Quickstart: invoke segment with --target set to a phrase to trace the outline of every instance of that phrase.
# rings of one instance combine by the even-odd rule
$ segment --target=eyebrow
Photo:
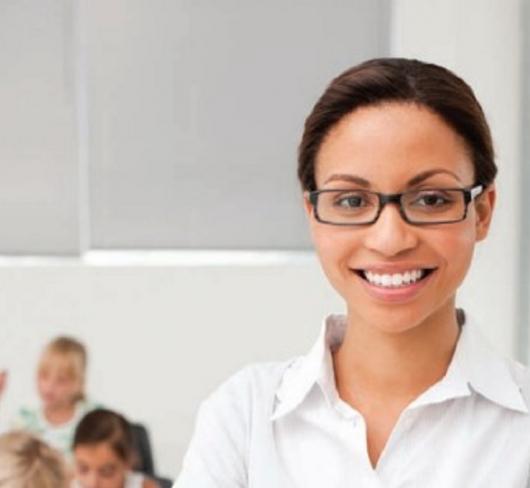
[[[451,176],[460,182],[462,181],[457,174],[449,170],[443,169],[435,169],[431,170],[428,170],[420,173],[408,181],[407,187],[412,187],[437,174],[447,174]]]
[[[408,188],[412,187],[437,174],[448,174],[460,182],[462,181],[454,172],[444,169],[432,169],[420,173],[409,180],[406,186]],[[371,183],[367,180],[359,176],[348,174],[334,174],[325,181],[324,184],[334,181],[343,181],[356,184],[364,188],[371,188]]]

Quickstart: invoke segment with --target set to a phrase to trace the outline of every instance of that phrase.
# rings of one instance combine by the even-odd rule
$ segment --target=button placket
[[[406,440],[409,440],[409,434],[413,427],[416,417],[416,411],[405,409],[401,414],[390,436],[379,460],[377,469],[383,479],[388,479],[397,480],[403,461],[405,455],[404,451],[407,445]]]

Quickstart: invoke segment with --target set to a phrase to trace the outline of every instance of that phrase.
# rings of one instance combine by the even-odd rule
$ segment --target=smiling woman
[[[327,278],[346,303],[347,315],[327,317],[318,341],[308,355],[287,362],[250,366],[226,382],[201,406],[194,435],[176,487],[380,487],[417,486],[442,487],[527,487],[530,465],[530,376],[522,365],[500,357],[484,342],[475,326],[456,305],[456,294],[470,267],[476,243],[487,237],[495,202],[495,166],[490,132],[484,114],[469,85],[441,66],[405,59],[375,59],[350,69],[332,81],[308,117],[300,147],[298,172],[305,197],[305,207],[316,251]]]

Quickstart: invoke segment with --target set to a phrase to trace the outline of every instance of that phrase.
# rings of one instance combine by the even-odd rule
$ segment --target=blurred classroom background
[[[198,403],[228,375],[249,362],[283,359],[303,353],[312,345],[324,314],[344,308],[324,279],[311,248],[295,174],[297,145],[306,115],[329,80],[348,67],[372,56],[406,56],[443,64],[463,77],[474,89],[490,121],[497,152],[499,201],[491,236],[479,246],[474,266],[458,301],[482,325],[485,334],[504,353],[527,362],[530,289],[530,170],[528,162],[530,154],[530,9],[527,2],[515,0],[268,0],[0,0],[0,367],[9,370],[9,383],[0,406],[2,423],[22,404],[36,404],[35,369],[42,346],[58,333],[80,338],[89,348],[88,394],[94,399],[149,427],[159,473],[174,478],[191,435]]]

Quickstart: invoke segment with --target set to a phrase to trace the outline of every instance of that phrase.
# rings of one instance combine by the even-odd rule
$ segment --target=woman
[[[332,81],[308,117],[299,150],[298,174],[304,191],[306,209],[315,247],[327,278],[346,303],[347,316],[329,316],[315,346],[308,355],[286,363],[251,366],[224,383],[200,408],[196,429],[176,487],[394,487],[526,487],[530,464],[530,417],[528,407],[530,384],[527,370],[517,363],[499,358],[480,338],[473,324],[455,306],[455,295],[469,268],[476,243],[487,236],[495,201],[495,167],[491,136],[482,110],[468,85],[452,73],[439,66],[406,59],[375,59],[350,69]]]

